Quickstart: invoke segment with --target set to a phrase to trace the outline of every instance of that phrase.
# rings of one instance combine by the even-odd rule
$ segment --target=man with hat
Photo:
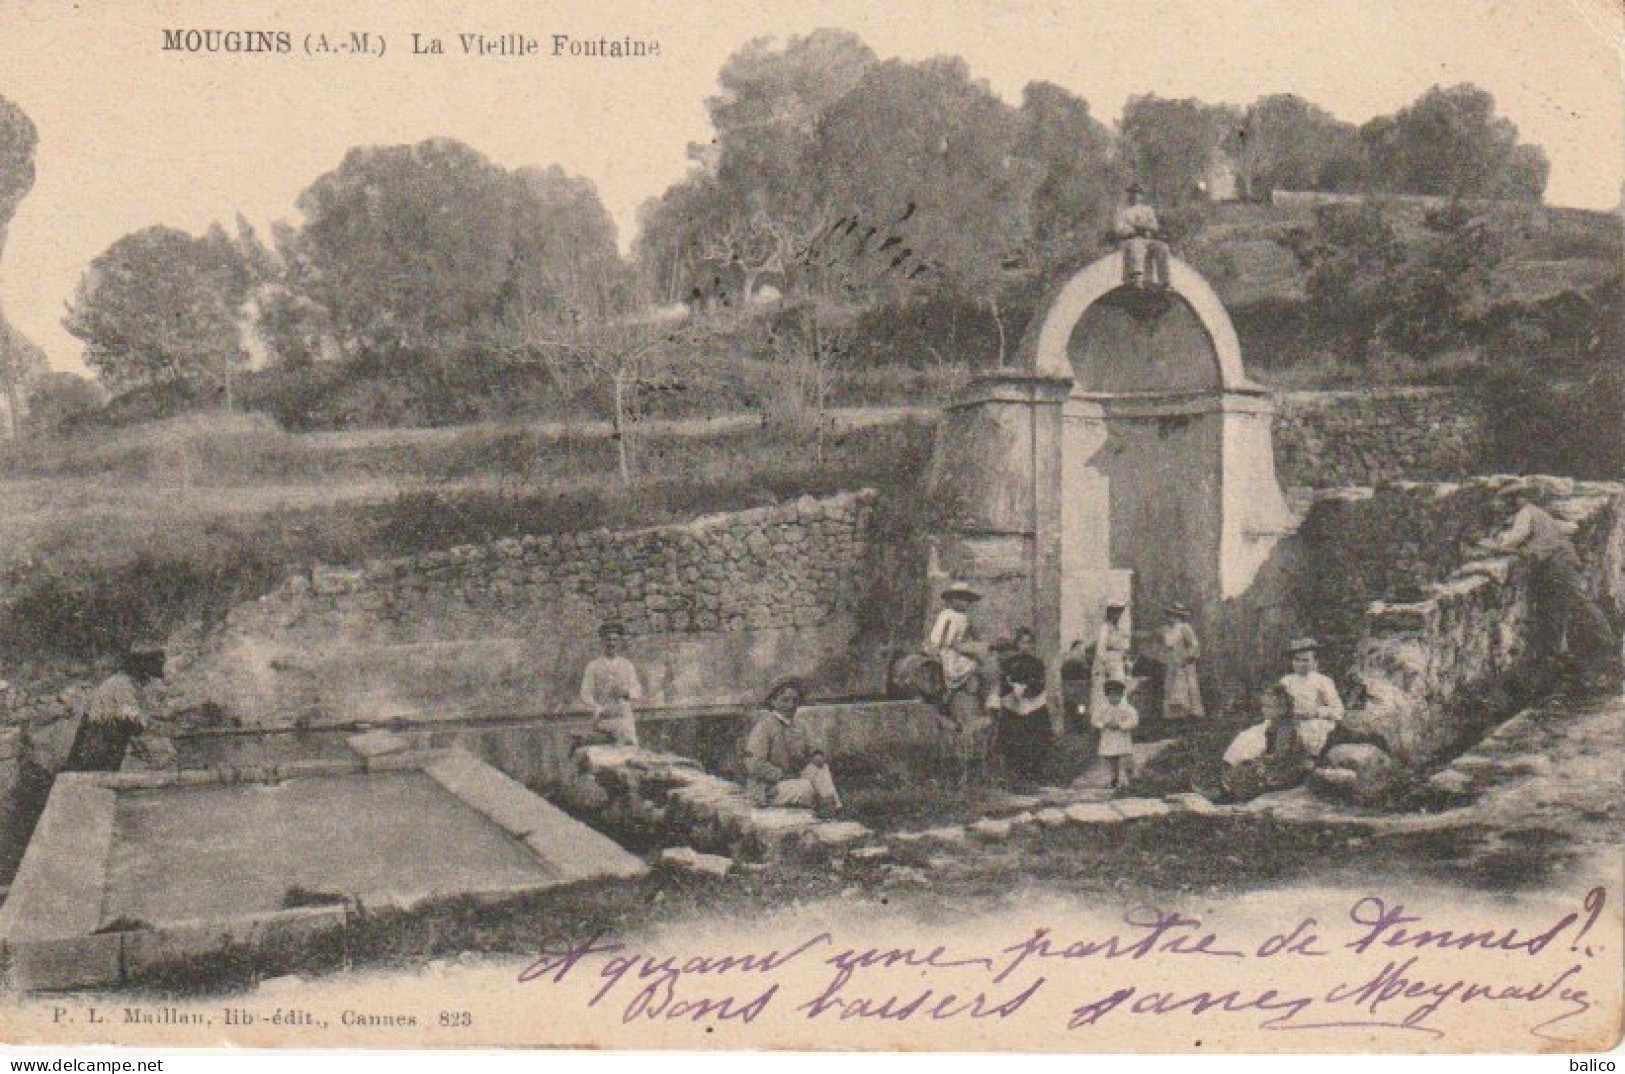
[[[1113,233],[1121,241],[1124,254],[1124,282],[1131,286],[1165,288],[1169,285],[1169,247],[1160,236],[1160,225],[1154,209],[1140,200],[1144,189],[1135,181],[1126,190],[1127,204],[1117,212]]]
[[[1618,640],[1606,615],[1591,597],[1581,560],[1570,536],[1576,527],[1558,520],[1539,503],[1550,494],[1543,486],[1512,486],[1501,493],[1504,501],[1511,503],[1529,497],[1518,510],[1511,525],[1502,535],[1479,541],[1480,550],[1495,553],[1516,553],[1528,567],[1531,592],[1530,652],[1535,666],[1554,664],[1565,640],[1572,657],[1585,669],[1593,686],[1617,689],[1622,677],[1622,657]]]
[[[1318,758],[1323,751],[1332,732],[1344,714],[1344,708],[1333,681],[1318,670],[1318,641],[1305,637],[1294,640],[1288,648],[1292,658],[1292,670],[1278,682],[1290,703],[1290,716],[1296,727],[1300,742],[1310,758]]]
[[[805,727],[797,718],[799,707],[807,698],[806,684],[797,677],[787,677],[774,685],[764,699],[766,709],[751,730],[744,746],[747,791],[754,805],[811,808],[823,813],[838,812],[842,806],[824,752],[813,743]]]
[[[578,698],[592,713],[593,729],[603,740],[618,745],[635,747],[639,745],[633,707],[634,703],[643,699],[643,693],[635,666],[624,654],[626,631],[619,623],[605,622],[599,631],[603,654],[587,663]]]

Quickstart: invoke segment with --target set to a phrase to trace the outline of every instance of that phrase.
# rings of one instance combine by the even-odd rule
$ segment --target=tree
[[[641,415],[640,392],[656,385],[646,375],[655,358],[692,341],[692,330],[683,318],[668,316],[650,306],[643,295],[628,287],[625,277],[619,274],[593,281],[584,281],[572,304],[583,315],[565,322],[535,316],[526,321],[521,349],[535,354],[566,380],[577,374],[608,381],[612,397],[612,433],[617,449],[618,468],[624,487],[634,484],[637,462],[634,427]]]
[[[85,360],[109,388],[119,392],[140,385],[191,382],[209,377],[221,379],[229,395],[232,373],[248,362],[241,336],[245,316],[243,307],[251,288],[251,275],[234,243],[217,224],[201,239],[170,227],[154,226],[121,238],[96,258],[81,280],[63,322],[68,331],[86,344]]]
[[[458,345],[504,325],[518,308],[568,317],[566,294],[570,277],[622,271],[611,221],[590,184],[558,170],[507,172],[467,146],[448,139],[431,139],[415,146],[351,149],[338,169],[319,178],[298,199],[306,221],[284,256],[297,287],[327,311],[347,353],[386,362],[432,351],[443,363]]]
[[[14,103],[0,95],[0,256],[4,253],[9,224],[19,204],[32,187],[35,177],[34,156],[38,141],[37,131],[29,117]],[[32,346],[6,324],[0,313],[0,385],[4,388],[13,437],[20,435],[22,416],[21,393],[31,367],[33,354],[23,348]]]
[[[1131,97],[1125,105],[1120,131],[1125,156],[1139,182],[1146,188],[1154,205],[1171,207],[1195,199],[1206,174],[1209,158],[1215,147],[1238,151],[1244,116],[1239,108],[1226,104],[1209,104],[1193,98],[1171,100],[1149,94]]]
[[[791,37],[779,48],[770,37],[753,40],[727,59],[719,74],[719,92],[705,101],[716,136],[708,144],[689,147],[695,171],[642,209],[636,252],[656,295],[709,305],[747,302],[764,276],[775,276],[786,290],[793,289],[783,238],[788,235],[808,235],[829,221],[827,191],[804,164],[826,110],[851,90],[875,61],[875,54],[859,38],[845,31],[820,30],[804,37]]]
[[[1363,355],[1386,315],[1406,260],[1405,249],[1380,204],[1322,206],[1316,210],[1313,226],[1292,231],[1286,238],[1300,264],[1307,270],[1307,320],[1319,333]]]
[[[1490,275],[1496,263],[1502,258],[1508,231],[1494,210],[1472,210],[1458,202],[1425,214],[1426,241],[1407,269],[1392,302],[1383,332],[1398,347],[1414,355],[1423,355],[1464,344],[1487,309]]]
[[[1254,198],[1264,197],[1273,189],[1302,190],[1332,190],[1342,161],[1357,145],[1356,128],[1308,101],[1291,93],[1260,97],[1248,108],[1238,138],[1240,145],[1238,164],[1245,195]]]
[[[804,37],[791,37],[781,49],[774,49],[770,38],[755,39],[726,60],[718,77],[720,93],[707,99],[707,110],[716,133],[715,182],[732,208],[746,219],[761,211],[778,218],[808,208],[806,176],[799,167],[826,110],[852,90],[877,60],[873,51],[856,36],[846,31],[823,29]]]
[[[5,401],[13,438],[20,436],[26,421],[32,414],[31,406],[24,402],[25,394],[31,398],[32,382],[50,368],[45,353],[6,320],[3,308],[0,308],[0,375],[4,379],[6,394]]]
[[[1538,147],[1519,144],[1517,126],[1495,114],[1494,96],[1470,83],[1445,88],[1433,86],[1414,103],[1391,116],[1378,116],[1360,128],[1359,137],[1368,157],[1372,182],[1384,191],[1458,198],[1504,198],[1538,202],[1543,195],[1548,169],[1544,154]]]
[[[1032,263],[1041,269],[1050,265],[1078,261],[1096,251],[1111,225],[1118,190],[1124,178],[1112,156],[1111,132],[1091,115],[1087,101],[1049,82],[1032,82],[1025,87],[1020,113],[1020,131],[1013,150],[1019,157],[1035,162],[1038,178],[1030,203]]]
[[[850,92],[827,111],[801,172],[818,177],[828,191],[824,205],[841,207],[851,229],[861,228],[880,247],[893,245],[874,289],[894,296],[926,285],[945,286],[986,304],[1003,337],[998,302],[1006,262],[1019,259],[1029,236],[1028,204],[1038,177],[1038,164],[1015,156],[1018,114],[970,75],[963,61],[954,57],[912,64],[893,60],[873,66]]]

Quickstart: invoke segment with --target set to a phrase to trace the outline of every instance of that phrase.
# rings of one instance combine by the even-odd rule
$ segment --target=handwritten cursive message
[[[1474,924],[1416,910],[1391,897],[1371,893],[1352,900],[1341,918],[1323,922],[1312,916],[1250,934],[1209,925],[1197,916],[1147,905],[1128,909],[1107,930],[1081,936],[1058,924],[1012,935],[977,950],[950,942],[887,947],[848,941],[833,931],[812,932],[770,949],[699,953],[647,951],[609,936],[550,937],[517,978],[526,987],[573,991],[587,1008],[615,1011],[622,1022],[752,1023],[768,1017],[820,1022],[912,1023],[1042,1021],[1079,1035],[1142,1021],[1148,1033],[1177,1019],[1189,1025],[1226,1019],[1239,1028],[1286,1032],[1346,1030],[1446,1038],[1452,1014],[1485,1012],[1541,1041],[1573,1042],[1588,1028],[1583,1017],[1598,1004],[1586,972],[1604,953],[1592,932],[1607,903],[1607,890],[1595,886],[1574,907],[1514,926]]]

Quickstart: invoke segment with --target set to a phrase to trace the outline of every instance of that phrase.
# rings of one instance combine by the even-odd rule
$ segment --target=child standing
[[[1111,788],[1115,789],[1125,787],[1133,775],[1134,760],[1132,731],[1139,724],[1139,715],[1134,706],[1125,700],[1126,684],[1122,678],[1112,677],[1103,686],[1104,703],[1091,711],[1091,723],[1100,733],[1098,752],[1099,756],[1110,761],[1112,772]]]

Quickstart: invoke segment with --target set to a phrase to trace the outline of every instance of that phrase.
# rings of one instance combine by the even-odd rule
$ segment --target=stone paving
[[[868,842],[873,834],[863,825],[848,821],[822,820],[810,809],[754,806],[741,785],[706,772],[694,759],[632,747],[603,745],[582,747],[578,752],[578,764],[612,800],[647,820],[663,823],[673,834],[695,847],[725,849],[750,857],[776,857],[799,850],[848,848]]]
[[[1625,743],[1625,697],[1613,696],[1578,702],[1558,702],[1528,711],[1506,722],[1428,781],[1445,804],[1436,811],[1390,812],[1322,798],[1306,786],[1267,794],[1245,803],[1220,805],[1193,791],[1158,798],[1118,797],[1084,777],[1068,788],[1045,787],[1030,794],[997,794],[987,804],[985,817],[967,824],[885,834],[886,845],[898,848],[920,845],[967,850],[1012,838],[1027,830],[1109,826],[1182,814],[1219,818],[1266,817],[1282,823],[1349,827],[1373,835],[1402,835],[1457,830],[1476,833],[1478,854],[1532,831],[1557,832],[1580,846],[1617,847],[1625,817],[1625,777],[1618,760]]]
[[[769,857],[814,846],[838,850],[859,861],[873,861],[910,848],[929,853],[928,868],[951,868],[965,855],[982,854],[1027,832],[1121,825],[1185,814],[1209,818],[1267,817],[1282,823],[1349,827],[1373,835],[1399,835],[1467,829],[1491,833],[1483,838],[1540,827],[1571,834],[1577,842],[1614,846],[1619,840],[1625,779],[1617,762],[1625,737],[1625,697],[1608,697],[1580,703],[1557,703],[1513,717],[1428,781],[1443,806],[1439,810],[1396,813],[1323,798],[1306,786],[1268,794],[1246,803],[1220,804],[1192,791],[1161,797],[1121,797],[1102,784],[1102,773],[1093,770],[1066,787],[1042,787],[1027,793],[994,792],[983,804],[983,816],[967,823],[879,833],[852,822],[821,821],[808,810],[752,809],[739,785],[705,773],[690,759],[616,747],[588,747],[584,764],[604,783],[632,773],[665,787],[665,818],[704,846],[753,844]],[[1139,745],[1142,764],[1169,743]]]

